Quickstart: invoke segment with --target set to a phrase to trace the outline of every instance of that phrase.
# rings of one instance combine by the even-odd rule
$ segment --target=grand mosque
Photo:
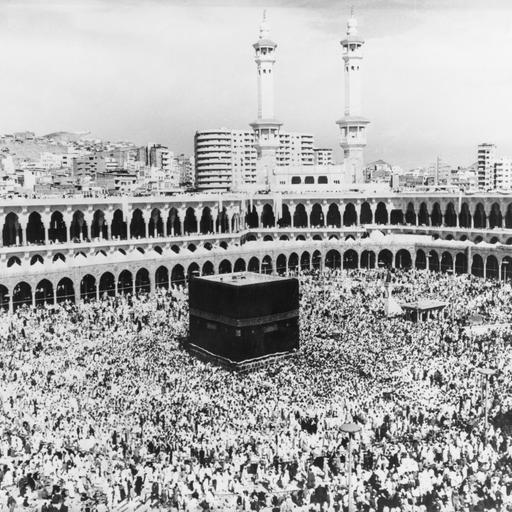
[[[273,66],[276,46],[264,25],[255,46],[258,75],[258,117],[252,124],[258,161],[254,187],[236,192],[183,194],[174,196],[40,199],[9,199],[0,204],[1,243],[0,250],[0,306],[11,311],[25,304],[39,305],[67,300],[78,301],[125,293],[152,292],[158,287],[182,285],[194,274],[206,275],[244,270],[266,273],[281,273],[306,269],[391,267],[424,269],[505,280],[512,280],[512,196],[488,192],[465,194],[461,192],[416,192],[400,193],[363,186],[361,177],[368,120],[363,116],[361,104],[361,72],[363,39],[359,35],[354,17],[347,22],[347,34],[341,42],[345,77],[345,111],[338,123],[344,158],[342,166],[319,168],[293,168],[296,180],[284,183],[280,176],[291,174],[289,169],[276,167],[275,160],[281,123],[275,119],[273,107]],[[316,187],[301,187],[311,175]]]

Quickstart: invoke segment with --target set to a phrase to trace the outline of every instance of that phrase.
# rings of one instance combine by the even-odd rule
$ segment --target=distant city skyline
[[[339,131],[335,121],[343,115],[343,77],[340,45],[351,3],[320,1],[217,2],[179,1],[71,1],[8,3],[0,6],[0,42],[3,48],[0,90],[0,133],[31,129],[39,135],[61,130],[88,131],[100,138],[131,140],[139,145],[150,141],[165,144],[174,152],[192,154],[195,130],[224,127],[244,130],[256,117],[256,81],[252,43],[256,40],[263,7],[267,9],[272,38],[278,43],[275,83],[276,93],[276,113],[285,130],[312,133],[318,146],[332,147],[340,160]],[[438,155],[454,165],[468,165],[476,160],[476,146],[483,141],[497,144],[499,155],[512,155],[512,142],[506,122],[512,115],[512,104],[509,99],[512,80],[512,7],[504,1],[453,1],[448,9],[442,1],[399,1],[356,0],[352,1],[365,40],[363,111],[370,121],[366,162],[381,158],[404,168],[428,165]]]

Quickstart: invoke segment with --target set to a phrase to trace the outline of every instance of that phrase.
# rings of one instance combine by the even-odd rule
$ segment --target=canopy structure
[[[428,320],[433,317],[437,316],[447,305],[447,303],[441,301],[428,299],[424,299],[413,302],[402,304],[401,306],[405,313],[406,319],[413,321],[418,321],[420,322]]]

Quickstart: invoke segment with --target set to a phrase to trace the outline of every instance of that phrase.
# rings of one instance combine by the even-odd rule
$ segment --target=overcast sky
[[[476,160],[476,144],[485,141],[497,143],[499,155],[512,157],[512,1],[474,0],[223,0],[103,0],[48,0],[44,1],[0,0],[0,133],[29,129],[41,134],[59,130],[87,130],[102,138],[164,143],[177,152],[192,152],[194,130],[219,127],[246,128],[256,115],[256,78],[252,44],[257,38],[263,7],[267,9],[272,38],[279,44],[275,76],[276,112],[285,130],[314,133],[318,145],[338,148],[338,129],[335,123],[343,114],[343,79],[340,40],[344,34],[352,2],[365,43],[363,108],[371,123],[368,134],[367,161],[380,158],[404,167],[428,164],[438,155],[451,163],[466,165]]]

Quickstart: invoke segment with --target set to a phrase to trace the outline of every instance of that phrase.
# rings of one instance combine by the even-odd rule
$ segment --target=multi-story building
[[[195,156],[195,173],[196,189],[203,190],[222,191],[235,190],[246,184],[256,184],[256,152],[254,132],[249,130],[232,130],[223,128],[214,130],[205,130],[196,132],[194,140]]]
[[[281,132],[279,135],[279,145],[276,157],[276,166],[291,166],[314,165],[314,139],[312,134]]]
[[[508,190],[512,189],[512,159],[502,157],[496,161],[494,166],[495,184],[494,188],[500,190]]]
[[[314,148],[314,164],[318,166],[333,165],[333,150],[330,148]]]
[[[383,160],[376,160],[378,161],[371,162],[367,164],[364,170],[364,181],[367,182],[378,181],[380,182],[389,180],[391,176],[391,165]]]
[[[495,188],[495,173],[494,168],[496,160],[496,145],[488,143],[483,143],[478,146],[477,160],[478,164],[478,189],[489,190]]]

